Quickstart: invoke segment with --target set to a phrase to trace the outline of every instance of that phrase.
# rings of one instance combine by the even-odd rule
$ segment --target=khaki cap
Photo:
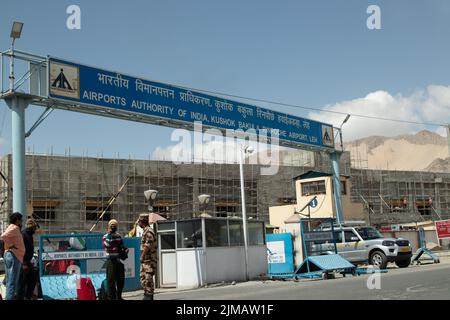
[[[108,226],[110,227],[114,226],[118,227],[118,221],[114,219],[113,219],[109,221]]]
[[[144,221],[148,222],[149,220],[149,214],[143,213],[145,214],[141,214],[139,215],[139,219],[140,221]]]

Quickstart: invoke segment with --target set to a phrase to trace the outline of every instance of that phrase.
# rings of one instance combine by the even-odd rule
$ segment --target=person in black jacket
[[[34,240],[33,236],[38,228],[37,223],[33,219],[29,218],[26,223],[26,228],[22,232],[25,248],[25,254],[23,260],[23,265],[22,269],[21,276],[20,298],[24,298],[26,300],[32,300],[34,290],[36,286],[37,278],[37,272],[32,261],[34,254]]]

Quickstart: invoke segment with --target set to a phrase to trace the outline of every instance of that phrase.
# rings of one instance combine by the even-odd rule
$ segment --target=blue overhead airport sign
[[[221,129],[242,130],[254,129],[257,134],[260,129],[279,129],[279,140],[291,143],[333,149],[334,145],[333,129],[331,125],[263,108],[162,83],[151,81],[55,58],[49,57],[48,69],[49,91],[49,97],[57,101],[72,102],[72,106],[100,107],[159,120],[158,124],[164,125],[164,120],[183,126],[187,124],[192,125],[197,121],[201,122],[203,126]]]

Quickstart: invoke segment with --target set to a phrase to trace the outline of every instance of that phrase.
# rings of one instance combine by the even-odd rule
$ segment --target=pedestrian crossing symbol
[[[330,126],[322,125],[322,141],[323,145],[331,147],[334,147],[334,141],[333,128]]]
[[[50,94],[60,96],[78,99],[80,98],[79,81],[79,68],[71,65],[51,61],[49,69],[50,69],[49,82],[50,80]]]

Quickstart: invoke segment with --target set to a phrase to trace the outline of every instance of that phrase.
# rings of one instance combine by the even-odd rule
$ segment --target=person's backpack
[[[101,284],[101,286],[98,293],[98,299],[101,300],[108,300],[108,294],[107,283],[107,279],[104,279]]]
[[[77,300],[96,300],[96,293],[95,288],[90,277],[83,277],[77,280]]]

